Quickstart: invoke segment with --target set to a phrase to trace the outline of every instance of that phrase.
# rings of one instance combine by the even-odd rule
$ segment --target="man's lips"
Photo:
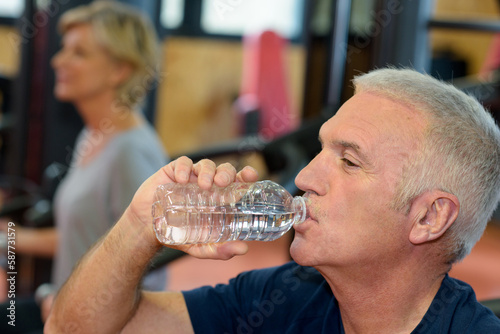
[[[309,206],[310,205],[306,206],[306,220],[315,220],[314,214],[313,213]]]
[[[294,224],[293,228],[294,228],[295,231],[299,233],[304,232],[309,228],[311,227],[311,224],[317,224],[316,216],[313,209],[312,208],[311,203],[309,198],[306,198],[306,215],[305,219],[302,223],[298,224]]]
[[[304,196],[306,204],[306,220],[316,220],[313,208],[313,204],[309,193],[306,193]]]

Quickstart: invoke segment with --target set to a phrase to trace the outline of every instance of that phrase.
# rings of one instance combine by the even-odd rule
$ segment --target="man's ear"
[[[414,244],[420,244],[437,239],[451,226],[458,216],[460,204],[457,197],[452,194],[437,190],[424,193],[414,200],[411,206],[410,213],[410,217],[412,217],[412,225],[409,237],[410,242]]]

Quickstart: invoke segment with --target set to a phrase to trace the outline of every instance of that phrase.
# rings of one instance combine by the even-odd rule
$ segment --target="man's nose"
[[[320,154],[318,154],[312,161],[299,172],[295,179],[295,183],[297,187],[303,191],[308,192],[322,193],[324,187],[326,183],[325,177],[326,175],[322,169],[322,164]]]

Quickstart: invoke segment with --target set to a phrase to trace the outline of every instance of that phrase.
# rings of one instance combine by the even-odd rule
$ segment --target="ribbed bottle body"
[[[164,244],[182,244],[213,243],[234,240],[255,240],[268,241],[277,239],[287,232],[293,224],[305,216],[305,206],[302,198],[294,198],[282,187],[271,181],[261,181],[254,183],[235,183],[225,188],[213,187],[209,190],[200,189],[196,184],[168,184],[159,186],[156,192],[157,201],[153,204],[153,222],[156,235],[159,241]]]

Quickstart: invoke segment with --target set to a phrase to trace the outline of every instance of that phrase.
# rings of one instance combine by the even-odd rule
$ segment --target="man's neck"
[[[343,271],[339,270],[328,272],[319,267],[318,269],[327,280],[339,304],[342,320],[346,334],[357,333],[409,333],[419,324],[437,293],[447,270],[438,270],[434,268],[418,266],[405,266],[400,269],[391,268],[391,270],[369,269],[364,272]]]

